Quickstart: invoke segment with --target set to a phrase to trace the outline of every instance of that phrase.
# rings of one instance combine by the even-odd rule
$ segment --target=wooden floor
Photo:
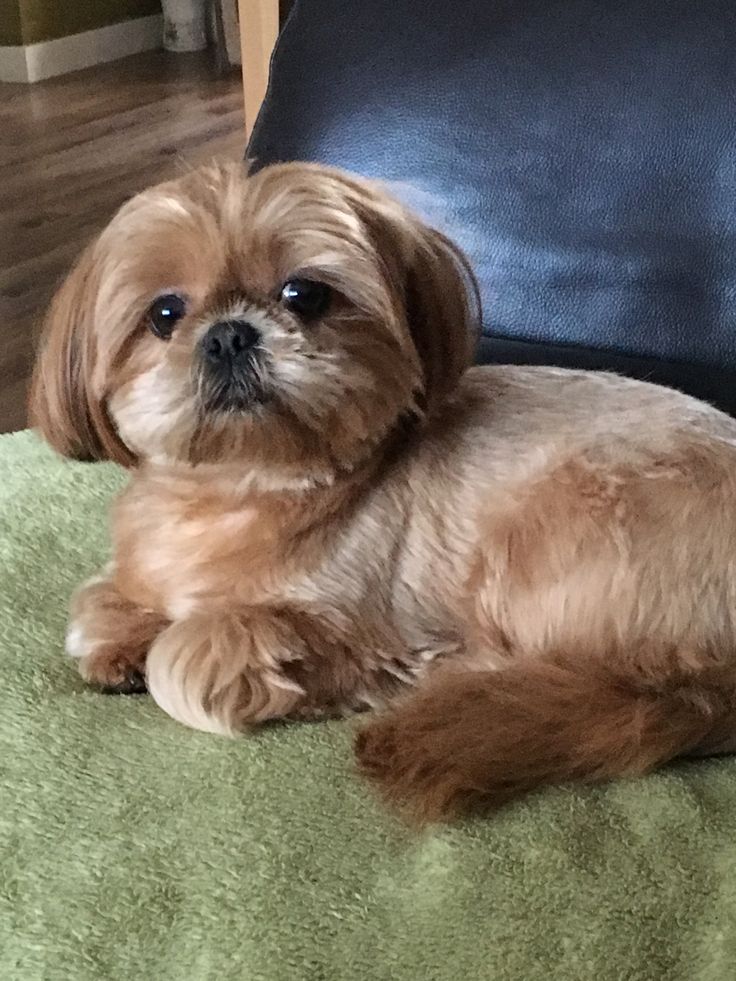
[[[218,79],[208,55],[171,55],[155,51],[34,85],[0,84],[0,432],[14,431],[26,425],[25,395],[39,322],[52,290],[88,238],[107,221],[120,204],[146,185],[173,175],[192,164],[218,157],[241,158],[244,147],[242,88],[239,71]]]

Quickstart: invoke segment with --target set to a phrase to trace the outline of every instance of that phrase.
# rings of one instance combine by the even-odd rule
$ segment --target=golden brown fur
[[[152,696],[171,716],[200,729],[231,733],[267,719],[317,717],[393,705],[364,726],[356,743],[360,764],[388,795],[422,820],[502,803],[545,782],[640,773],[678,755],[736,749],[736,423],[706,405],[664,389],[607,375],[539,368],[468,368],[476,320],[474,283],[459,250],[373,185],[326,168],[294,164],[268,168],[250,177],[237,167],[203,170],[129,201],[82,258],[52,306],[31,396],[34,419],[50,443],[65,455],[114,459],[131,468],[132,480],[113,511],[114,562],[104,576],[81,589],[74,602],[67,648],[87,680],[109,689],[135,690],[144,676]],[[260,396],[235,410],[209,411],[202,389],[202,345],[213,322],[247,321],[258,331],[258,359],[250,367]],[[332,290],[328,309],[307,324],[279,299],[282,285],[296,276],[324,284]],[[151,334],[149,308],[156,297],[173,291],[186,297],[187,311],[168,341]]]

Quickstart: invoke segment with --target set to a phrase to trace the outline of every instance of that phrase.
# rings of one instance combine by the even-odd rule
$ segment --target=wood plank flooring
[[[243,97],[239,70],[218,78],[209,54],[181,55],[151,52],[30,86],[0,84],[0,432],[14,431],[26,425],[25,397],[39,322],[53,290],[85,243],[127,198],[151,183],[173,176],[190,166],[216,157],[241,158],[244,147]]]

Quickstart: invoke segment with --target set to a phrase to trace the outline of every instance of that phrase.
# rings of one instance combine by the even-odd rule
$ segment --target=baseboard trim
[[[66,37],[24,46],[0,47],[0,82],[35,82],[160,47],[162,43],[162,15],[151,15]]]

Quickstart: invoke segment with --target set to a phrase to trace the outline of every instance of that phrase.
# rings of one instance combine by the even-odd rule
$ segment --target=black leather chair
[[[478,359],[606,368],[680,387],[736,414],[736,2],[729,0],[295,0],[274,53],[269,90],[247,151],[258,167],[277,160],[314,159],[397,182],[398,193],[461,242],[476,267],[484,304],[484,333]]]

